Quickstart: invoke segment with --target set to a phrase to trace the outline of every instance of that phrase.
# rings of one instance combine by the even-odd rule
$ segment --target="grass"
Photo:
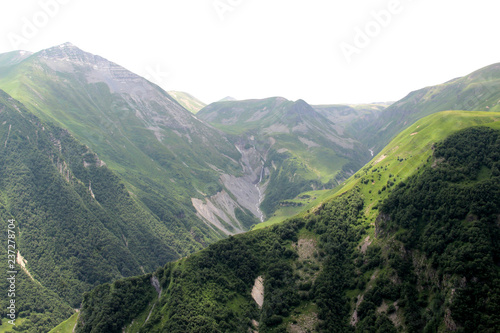
[[[2,317],[2,324],[0,327],[0,333],[15,332],[13,329],[15,327],[21,325],[24,321],[26,319],[22,318],[17,318],[15,321],[15,326],[8,323],[8,318],[4,317],[3,319]]]
[[[303,206],[294,206],[280,207],[270,218],[263,222],[253,226],[252,230],[255,230],[263,228],[282,222],[287,219],[293,216],[297,215],[301,213],[307,213],[307,211],[321,203],[325,198],[329,197],[331,190],[319,190],[317,191],[311,191],[302,193],[295,198],[287,201],[292,202],[301,203]]]
[[[72,333],[75,326],[77,322],[78,317],[78,313],[75,313],[68,319],[64,321],[57,326],[48,333]]]
[[[307,192],[299,195],[292,201],[297,202],[302,202],[304,206],[294,207],[283,207],[277,210],[274,215],[264,222],[254,226],[253,230],[264,228],[283,221],[295,215],[305,215],[313,210],[323,202],[330,199],[355,187],[359,186],[366,203],[370,202],[375,204],[366,210],[366,216],[369,222],[373,223],[378,215],[377,202],[385,199],[390,192],[392,187],[401,181],[416,173],[427,161],[431,157],[433,144],[443,140],[450,135],[464,128],[475,126],[486,126],[496,129],[500,129],[500,113],[496,112],[464,111],[443,111],[426,117],[409,126],[398,135],[378,154],[360,170],[338,187],[332,190]],[[305,196],[310,196],[315,198],[314,200],[300,199]],[[395,182],[393,186],[388,186],[389,181]]]

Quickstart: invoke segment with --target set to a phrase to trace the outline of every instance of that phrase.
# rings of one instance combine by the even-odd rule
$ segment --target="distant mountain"
[[[171,263],[151,274],[99,286],[85,297],[75,332],[91,332],[97,329],[108,332],[165,331],[171,332],[220,331],[240,332],[249,331],[381,332],[462,331],[497,332],[500,328],[499,299],[500,291],[500,228],[498,221],[500,210],[500,113],[454,111],[437,113],[420,120],[400,134],[328,200],[307,214],[274,226],[223,240],[187,258]]]
[[[356,138],[361,134],[357,132],[363,129],[357,124],[364,123],[370,123],[379,117],[382,111],[386,109],[391,103],[374,103],[372,104],[340,105],[313,105],[312,107],[318,112],[324,116],[336,126],[342,133],[345,131]]]
[[[32,53],[28,51],[13,51],[6,53],[0,54],[0,67],[7,66],[9,66],[17,64],[25,59],[30,56],[31,56]]]
[[[237,101],[237,99],[234,99],[236,98],[229,96],[227,96],[225,97],[220,100],[219,101],[219,102],[230,101]]]
[[[410,93],[404,98],[388,107],[375,120],[371,119],[367,121],[361,119],[353,125],[361,129],[359,139],[377,152],[381,149],[399,132],[417,120],[436,112],[450,110],[485,111],[500,111],[500,62],[483,68],[463,77],[454,79],[439,85],[427,87]]]
[[[344,132],[344,128],[328,119],[328,115],[324,115],[302,100],[293,102],[280,97],[275,97],[259,100],[229,101],[212,103],[198,112],[196,116],[228,134],[230,140],[239,146],[241,150],[255,149],[260,155],[265,168],[261,178],[266,184],[265,195],[261,206],[265,214],[271,215],[281,201],[292,198],[303,191],[333,187],[360,168],[370,157],[368,149]]]
[[[171,96],[180,104],[186,109],[194,114],[195,114],[204,107],[206,106],[206,104],[202,102],[195,97],[190,94],[185,92],[173,91],[168,91],[168,94]]]

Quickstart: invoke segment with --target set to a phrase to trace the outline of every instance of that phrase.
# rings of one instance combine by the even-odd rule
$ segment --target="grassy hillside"
[[[168,91],[169,96],[170,95],[180,104],[186,109],[195,114],[200,110],[206,106],[206,104],[202,102],[195,97],[190,94],[185,92],[173,91]]]
[[[14,51],[6,53],[0,54],[0,67],[9,66],[11,66],[19,63],[23,60],[30,56],[33,53],[26,51]]]
[[[145,295],[142,309],[136,308],[127,312],[127,292],[111,291],[127,282],[94,290],[86,296],[78,332],[90,332],[95,326],[118,321],[129,332],[242,331],[250,328],[262,332],[302,331],[341,332],[357,331],[392,332],[419,332],[452,330],[494,332],[500,329],[498,283],[500,276],[499,262],[500,228],[497,220],[500,213],[500,136],[499,113],[448,112],[430,116],[417,123],[419,134],[402,132],[374,161],[355,176],[331,199],[310,213],[277,225],[221,241],[200,252],[157,271],[146,282],[154,294],[154,278],[158,279],[160,287],[153,297]],[[258,280],[262,277],[264,300],[261,308],[254,300],[251,290],[259,285]],[[454,128],[432,132],[447,123],[460,124]],[[96,305],[103,299],[110,304],[107,311]]]
[[[373,121],[378,118],[383,110],[390,106],[390,103],[373,103],[371,104],[337,105],[339,104],[331,105],[314,105],[313,108],[318,112],[324,116],[335,125],[337,129],[343,132],[349,133],[352,137],[357,138],[362,134],[358,132],[363,130],[363,127],[359,124],[365,124]]]
[[[402,130],[417,120],[433,113],[448,110],[487,111],[500,111],[500,64],[494,64],[483,68],[463,77],[455,79],[439,85],[427,87],[410,93],[404,98],[385,109],[375,121],[366,122],[361,119],[355,126],[363,128],[360,134],[359,139],[377,152],[381,150],[384,146]]]
[[[49,333],[72,333],[74,328],[76,327],[78,317],[78,313],[74,313],[71,317],[60,324],[51,330]]]

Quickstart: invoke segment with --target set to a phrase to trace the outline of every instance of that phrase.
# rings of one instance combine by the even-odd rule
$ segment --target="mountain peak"
[[[78,48],[75,45],[70,42],[66,42],[57,46],[55,47],[64,48]]]
[[[143,92],[150,88],[143,88],[143,82],[145,79],[129,71],[121,66],[102,57],[85,51],[68,42],[62,44],[46,49],[40,51],[35,54],[36,59],[44,63],[53,70],[59,72],[84,74],[84,76],[89,83],[102,82],[106,83],[112,92]]]
[[[229,96],[227,96],[225,97],[220,100],[219,101],[219,102],[230,101],[237,101],[237,99],[234,99],[236,98]]]
[[[42,50],[37,53],[38,56],[45,59],[58,60],[62,60],[74,63],[83,64],[94,64],[97,62],[101,62],[103,58],[86,52],[77,47],[70,42],[66,42],[57,46],[52,47]]]

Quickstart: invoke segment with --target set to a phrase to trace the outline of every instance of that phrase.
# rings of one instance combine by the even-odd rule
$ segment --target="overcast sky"
[[[303,99],[312,104],[359,103],[398,100],[413,90],[447,81],[493,63],[500,62],[499,18],[500,2],[496,0],[463,1],[459,0],[235,0],[100,0],[0,0],[0,53],[20,49],[34,52],[69,41],[85,51],[100,55],[158,83],[165,89],[187,91],[208,104],[229,95],[241,99],[281,96],[292,100]]]

